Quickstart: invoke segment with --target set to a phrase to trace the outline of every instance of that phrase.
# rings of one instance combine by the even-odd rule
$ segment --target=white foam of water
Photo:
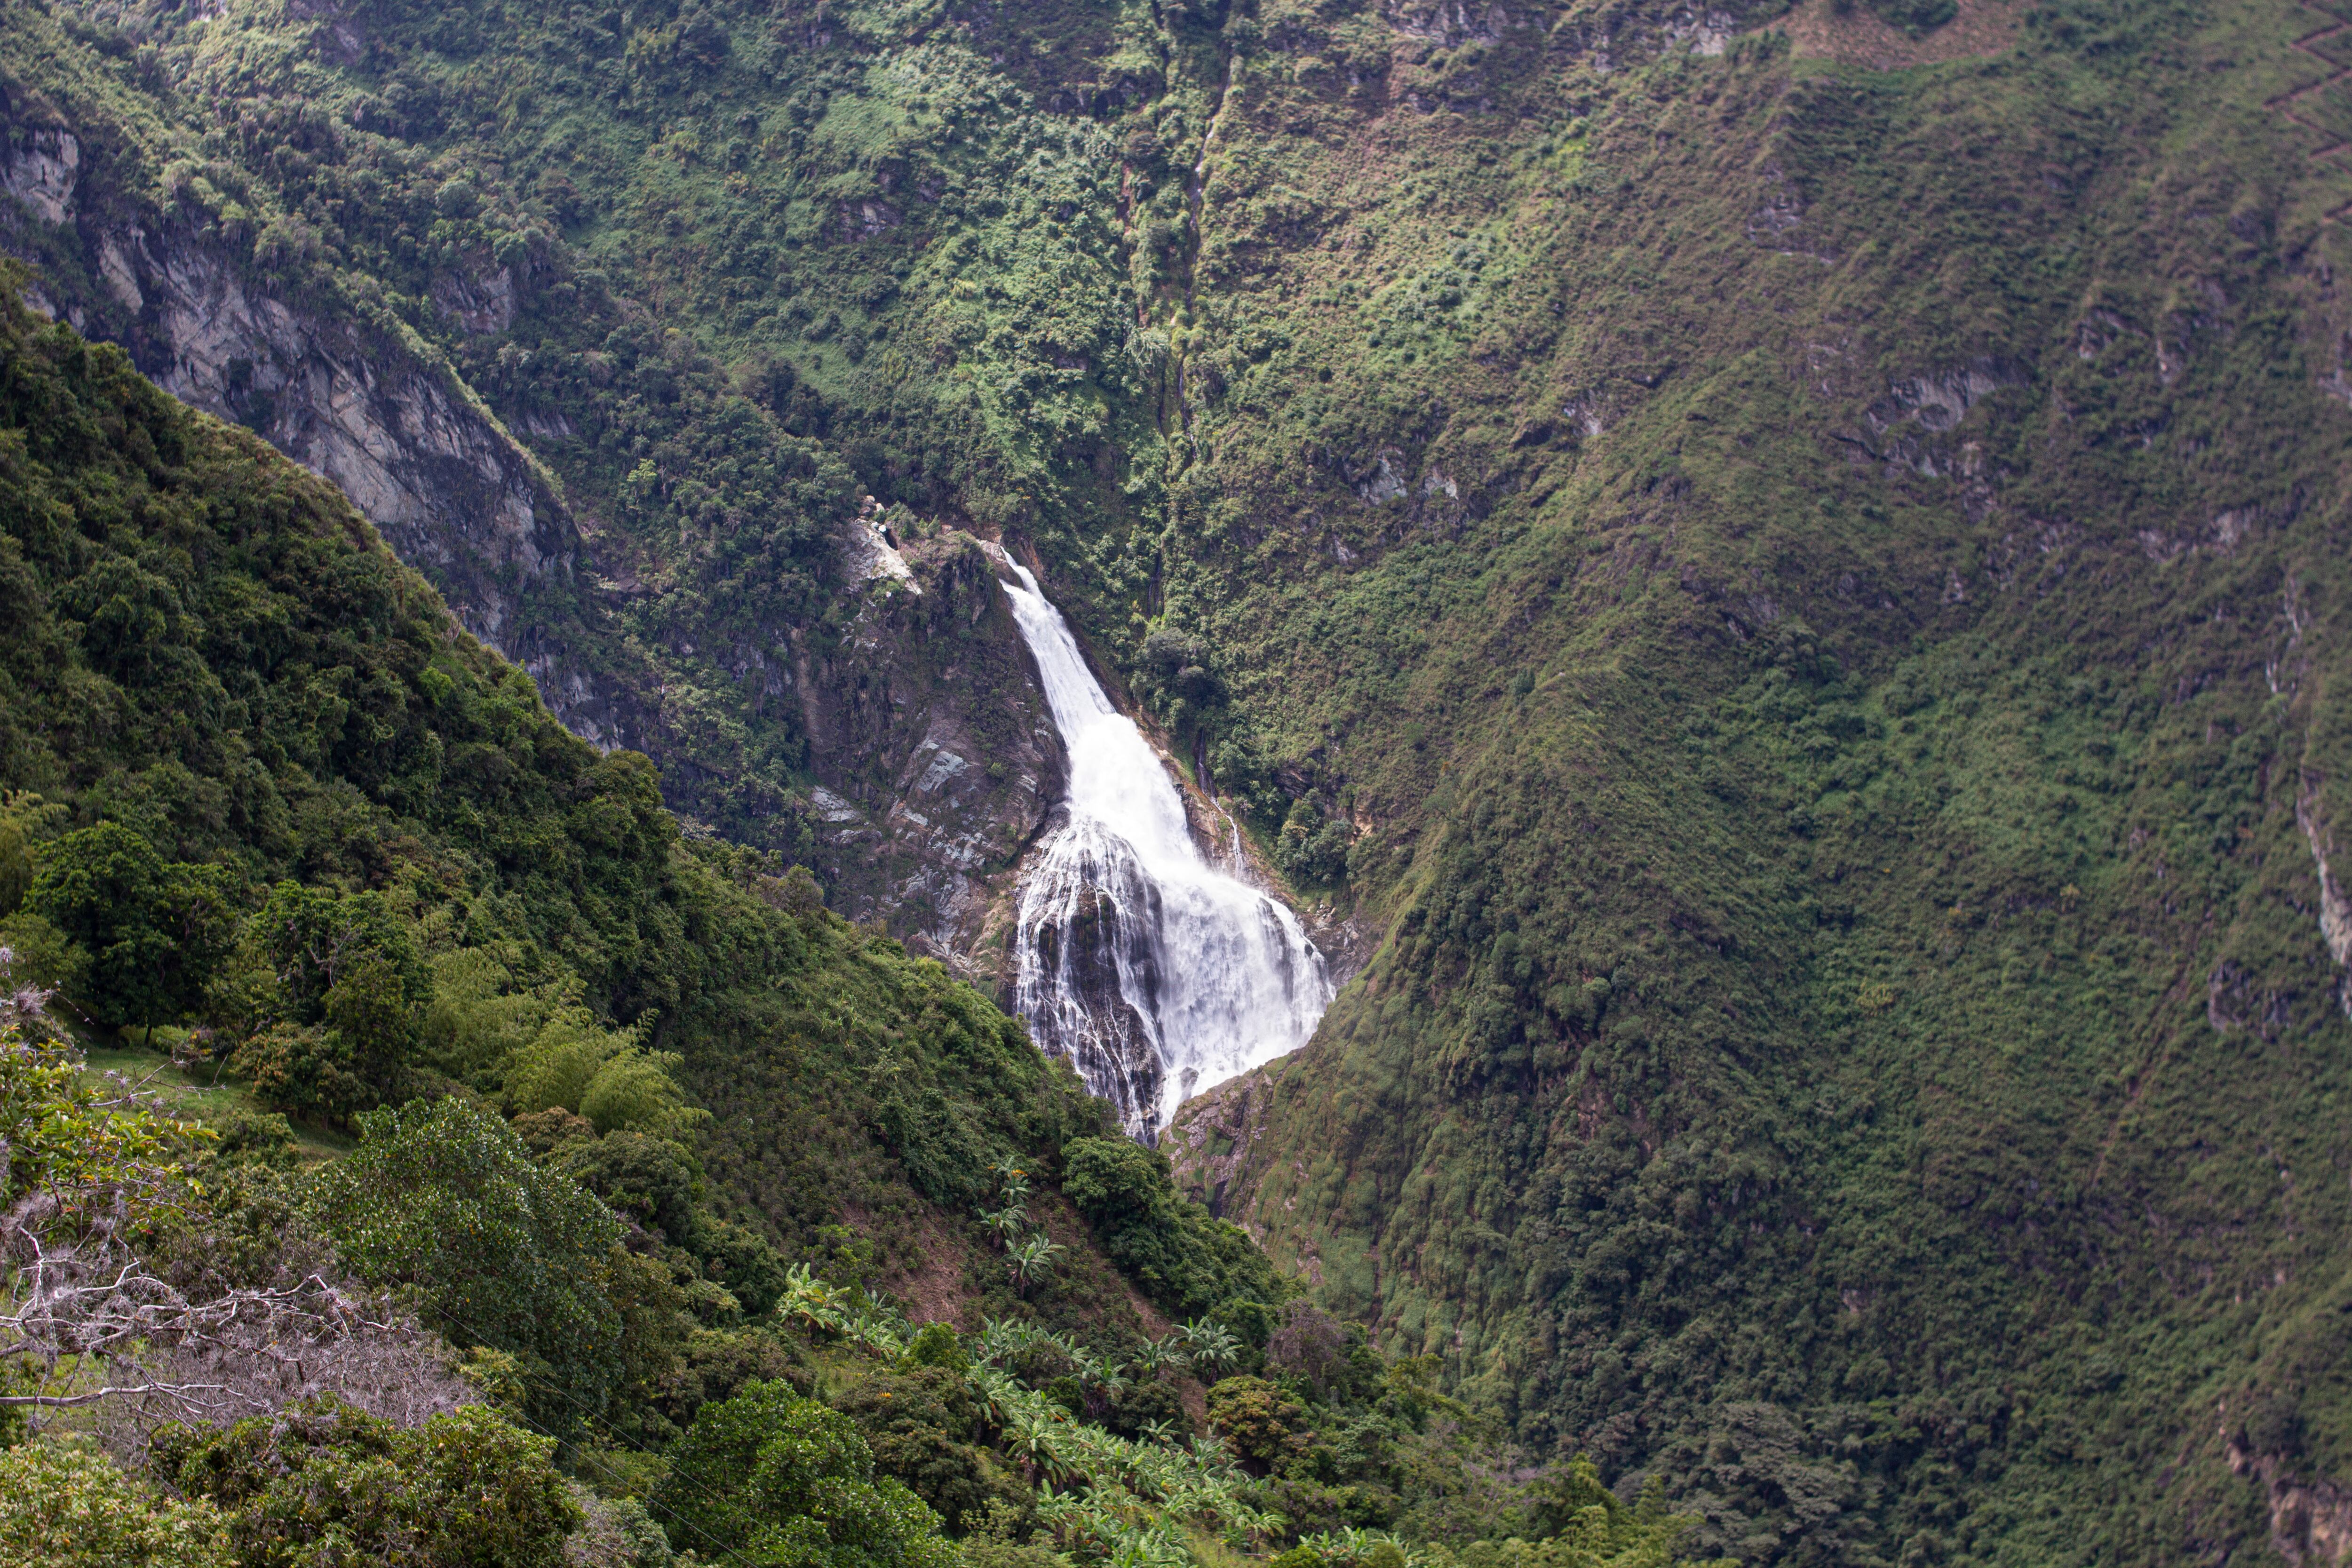
[[[1043,1045],[1070,1058],[1093,1090],[1115,1101],[1132,1132],[1150,1138],[1166,1125],[1184,1099],[1305,1044],[1333,994],[1327,964],[1291,910],[1209,864],[1192,839],[1181,797],[1160,760],[1132,722],[1115,709],[1087,668],[1066,623],[1026,569],[1003,557],[1020,582],[1005,585],[1019,630],[1036,659],[1050,708],[1070,760],[1066,820],[1044,847],[1019,898],[1015,1005]]]

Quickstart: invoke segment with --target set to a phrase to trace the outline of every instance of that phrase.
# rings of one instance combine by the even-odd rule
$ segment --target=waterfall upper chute
[[[1183,1099],[1306,1043],[1333,994],[1326,962],[1290,910],[1270,896],[1212,867],[1193,841],[1181,795],[1160,758],[1131,721],[1118,711],[1088,669],[1067,625],[1028,570],[1003,557],[1019,582],[1005,584],[1019,630],[1036,659],[1047,700],[1070,759],[1065,805],[1021,891],[1017,916],[1015,1002],[1041,1045],[1071,1058],[1092,1090],[1112,1100],[1131,1132],[1149,1138],[1168,1122]]]

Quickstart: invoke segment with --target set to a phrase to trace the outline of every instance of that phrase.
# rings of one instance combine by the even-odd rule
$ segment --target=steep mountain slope
[[[557,725],[525,677],[457,626],[427,584],[395,560],[341,496],[246,433],[189,410],[131,372],[122,353],[37,320],[14,296],[25,275],[10,267],[0,314],[0,944],[53,955],[64,935],[18,906],[68,831],[113,823],[213,891],[171,921],[159,965],[205,969],[156,1016],[131,1012],[101,950],[87,971],[52,974],[86,1024],[212,1019],[226,1047],[253,1029],[234,957],[199,930],[301,895],[409,931],[384,951],[434,967],[429,1017],[415,999],[334,1026],[362,1056],[395,1058],[357,1106],[453,1087],[426,1069],[466,1073],[476,1091],[498,1093],[495,1061],[452,1062],[435,1038],[530,1017],[530,997],[551,987],[669,1058],[699,1101],[685,1166],[721,1221],[700,1250],[754,1310],[764,1310],[783,1263],[813,1262],[840,1278],[920,1287],[941,1314],[1000,1284],[970,1209],[1004,1153],[1044,1159],[1103,1123],[1071,1073],[1043,1059],[1017,1025],[940,967],[822,910],[812,885],[759,854],[680,833],[642,755],[600,752]],[[1131,1323],[1135,1311],[1075,1219],[1065,1219],[1076,1300]],[[328,925],[305,937],[331,977],[366,941]],[[487,990],[450,986],[446,968],[470,960],[498,978]],[[642,1195],[674,1179],[656,1159],[622,1184]]]
[[[994,601],[848,591],[856,491],[880,497],[909,553],[966,559],[940,521],[1034,547],[1055,597],[1295,884],[1384,940],[1309,1049],[1194,1113],[1193,1179],[1401,1348],[1432,1352],[1533,1439],[1664,1472],[1709,1505],[1710,1544],[1760,1561],[2164,1560],[2325,1552],[2352,1470],[2352,1412],[2341,1385],[2346,1215],[2343,618],[2345,354],[2339,40],[2310,6],[2126,0],[1805,6],[976,4],[146,8],[9,12],[16,237],[57,306],[110,327],[107,236],[135,220],[446,366],[559,476],[580,541],[582,666],[618,670],[698,816],[821,861],[840,899],[910,929],[984,902],[1037,818],[1014,766],[969,809],[1003,837],[967,886],[940,882],[949,841],[903,815],[929,734],[1035,733],[1035,707],[1000,626],[988,679],[936,635]],[[78,138],[73,189],[133,203],[114,228],[62,202],[63,132]]]
[[[2345,417],[2330,209],[2348,193],[2264,98],[2317,76],[2284,47],[2296,14],[2042,7],[1998,59],[1892,77],[1811,67],[1760,41],[1620,77],[1512,75],[1572,93],[1580,130],[1428,152],[1419,136],[1337,147],[1321,180],[1299,173],[1297,129],[1319,106],[1279,80],[1228,102],[1219,138],[1233,163],[1375,204],[1363,259],[1257,246],[1294,345],[1230,376],[1195,482],[1234,521],[1167,595],[1298,777],[1354,824],[1347,866],[1388,941],[1308,1050],[1195,1110],[1193,1177],[1353,1310],[1436,1352],[1520,1422],[1712,1494],[1717,1544],[1761,1558],[2078,1561],[2332,1552],[2331,1484],[2352,1462],[2340,1366],[2347,1028],[2341,864]],[[1502,74],[1500,42],[1459,94]]]

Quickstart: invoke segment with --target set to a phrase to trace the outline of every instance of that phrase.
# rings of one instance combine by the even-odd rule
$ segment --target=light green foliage
[[[163,1117],[117,1082],[100,1087],[84,1079],[79,1049],[58,1031],[10,1018],[0,1019],[0,1148],[5,1149],[4,1199],[11,1205],[32,1194],[47,1194],[59,1205],[55,1219],[69,1229],[77,1208],[86,1204],[110,1205],[123,1188],[149,1189],[169,1172],[161,1159],[194,1131],[193,1125]]]
[[[705,1405],[671,1453],[669,1474],[654,1496],[676,1547],[783,1568],[951,1568],[957,1555],[940,1532],[940,1519],[897,1479],[875,1476],[872,1456],[852,1420],[778,1384],[753,1381],[730,1400]]]
[[[158,1496],[84,1439],[29,1441],[0,1451],[0,1564],[20,1568],[228,1568],[234,1563],[229,1522],[210,1501]]]
[[[227,1517],[236,1568],[327,1568],[355,1561],[413,1563],[436,1568],[553,1568],[565,1562],[564,1540],[582,1517],[552,1460],[555,1442],[520,1430],[483,1405],[469,1405],[404,1429],[331,1399],[318,1399],[239,1422],[223,1432],[166,1427],[152,1441],[153,1464],[185,1495],[210,1502]]]
[[[457,1078],[493,1069],[535,1038],[551,1016],[568,1001],[562,987],[553,982],[530,987],[517,983],[511,953],[491,946],[455,946],[431,958],[432,994],[422,1026],[421,1047],[426,1059],[438,1069]]]
[[[433,995],[424,1024],[427,1057],[446,1071],[498,1082],[506,1104],[523,1114],[558,1108],[583,1116],[602,1131],[627,1126],[684,1131],[690,1121],[675,1075],[682,1058],[644,1048],[651,1018],[625,1029],[606,1026],[581,1002],[578,982],[561,978],[528,987],[518,983],[509,955],[490,948],[457,948],[435,957]]]
[[[560,1107],[586,1116],[602,1129],[652,1118],[677,1106],[677,1090],[665,1073],[679,1060],[675,1055],[647,1055],[635,1031],[602,1028],[583,1007],[561,1008],[541,1025],[530,1040],[512,1052],[499,1066],[508,1096],[519,1110],[530,1111]]]

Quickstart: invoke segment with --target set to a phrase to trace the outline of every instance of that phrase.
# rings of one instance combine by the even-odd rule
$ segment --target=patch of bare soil
[[[1942,26],[1917,38],[1883,21],[1859,4],[1838,5],[1838,0],[1803,0],[1773,27],[1787,34],[1798,58],[1824,58],[1880,70],[1891,70],[1958,59],[1986,58],[2001,53],[2013,45],[2026,0],[1958,0],[1958,16]]]
[[[950,1236],[933,1215],[925,1213],[911,1223],[918,1239],[915,1250],[920,1261],[913,1269],[894,1269],[878,1282],[899,1300],[909,1320],[918,1325],[934,1321],[945,1322],[961,1331],[978,1328],[977,1321],[967,1321],[967,1310],[972,1299],[964,1280],[970,1249],[966,1244]]]

